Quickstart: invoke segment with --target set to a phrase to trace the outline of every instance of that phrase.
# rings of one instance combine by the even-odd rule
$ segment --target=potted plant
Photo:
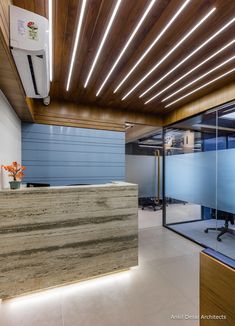
[[[24,175],[23,171],[27,168],[23,166],[22,166],[16,162],[12,162],[12,164],[7,166],[1,166],[8,172],[10,173],[7,175],[13,178],[13,181],[10,181],[10,188],[13,189],[19,189],[20,187],[21,181],[24,176]]]

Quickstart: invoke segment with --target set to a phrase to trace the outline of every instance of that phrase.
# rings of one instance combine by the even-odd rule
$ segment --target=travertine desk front
[[[64,284],[112,272],[129,268],[138,264],[138,193],[137,185],[125,183],[109,183],[111,184],[82,186],[39,188],[29,188],[17,190],[8,190],[0,191],[0,298],[4,299],[18,295]]]

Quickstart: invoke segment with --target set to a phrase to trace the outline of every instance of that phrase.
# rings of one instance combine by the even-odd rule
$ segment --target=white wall
[[[0,165],[9,165],[14,161],[21,162],[21,124],[20,120],[8,102],[6,98],[0,90]],[[4,188],[9,187],[9,178],[5,170],[4,172],[3,169],[0,169],[0,189]]]

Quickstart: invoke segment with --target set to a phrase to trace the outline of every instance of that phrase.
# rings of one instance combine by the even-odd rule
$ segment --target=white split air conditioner
[[[48,96],[50,87],[49,66],[49,24],[47,19],[39,15],[15,6],[10,5],[10,46],[25,92],[28,97],[35,98],[44,98]]]

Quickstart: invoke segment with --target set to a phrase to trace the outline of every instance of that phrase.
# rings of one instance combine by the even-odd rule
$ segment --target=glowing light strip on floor
[[[232,24],[235,22],[235,17],[232,18],[232,19],[216,32],[198,47],[194,50],[187,56],[175,66],[168,72],[163,76],[155,82],[138,97],[142,97],[146,94],[153,88],[157,85],[167,77],[184,63],[200,50],[209,43],[216,37],[222,33],[225,30]]]
[[[122,0],[118,0],[112,14],[108,24],[101,42],[95,57],[90,70],[88,74],[87,78],[84,85],[84,88],[86,88],[88,84],[95,67],[95,66],[97,62],[103,47],[108,35],[113,23],[119,8]]]
[[[123,270],[108,274],[92,278],[87,280],[83,280],[76,283],[66,284],[60,286],[39,291],[40,292],[31,293],[5,300],[4,299],[4,303],[9,305],[9,306],[18,308],[24,306],[28,306],[37,304],[40,302],[54,302],[55,298],[59,298],[60,296],[65,294],[67,295],[73,293],[85,293],[90,290],[94,290],[98,288],[102,288],[105,286],[110,285],[117,284],[117,282],[130,282],[132,275],[132,268],[129,270]]]
[[[209,11],[191,30],[187,33],[186,34],[168,53],[149,70],[148,73],[143,76],[127,93],[123,96],[122,100],[125,100],[139,85],[143,83],[143,81],[149,77],[168,57],[185,41],[189,38],[189,36],[203,24],[211,15],[216,9],[215,7]]]
[[[187,76],[189,75],[200,67],[204,64],[209,61],[216,56],[225,50],[233,44],[235,43],[235,39],[233,40],[214,53],[206,59],[204,60],[193,68],[177,79],[159,92],[146,101],[144,104],[147,104],[152,101],[158,97],[167,90],[169,89]]]
[[[202,89],[218,80],[230,74],[235,71],[235,68],[232,69],[225,73],[210,81],[197,88],[181,97],[170,103],[165,106],[165,108],[169,107],[185,98],[201,89]]]
[[[67,91],[69,90],[70,86],[71,79],[74,66],[74,63],[78,46],[80,35],[82,24],[84,16],[86,4],[87,0],[83,0],[80,14],[77,29],[76,36],[73,50],[71,59],[69,71],[67,83],[66,90]]]
[[[112,73],[118,64],[124,54],[135,36],[143,23],[145,19],[149,13],[153,6],[156,1],[157,0],[152,0],[145,11],[131,35],[123,48],[120,53],[118,57],[101,85],[96,94],[96,96],[98,96],[106,84]]]
[[[121,81],[115,89],[114,92],[115,94],[120,88],[133,72],[140,64],[146,56],[152,49],[155,45],[161,38],[170,27],[176,19],[182,12],[189,3],[192,0],[186,0],[167,24],[150,45],[144,52],[137,62],[135,63],[126,75]]]

